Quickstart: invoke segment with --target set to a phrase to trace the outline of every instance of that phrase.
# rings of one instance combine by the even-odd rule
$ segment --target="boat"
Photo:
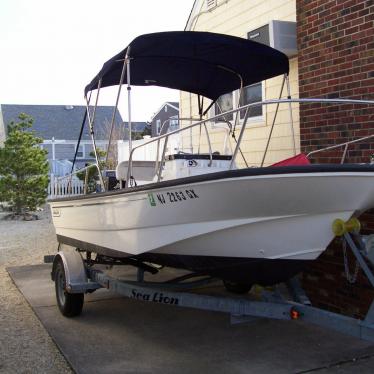
[[[100,71],[85,88],[88,122],[95,150],[94,128],[95,110],[90,107],[91,93],[96,92],[96,107],[100,90],[118,84],[117,107],[122,85],[127,85],[128,102],[131,109],[131,86],[153,86],[153,85],[181,90],[197,95],[199,106],[199,118],[180,128],[147,141],[145,145],[157,143],[157,154],[154,161],[140,162],[133,159],[140,146],[133,147],[129,138],[129,159],[117,165],[116,175],[120,183],[117,189],[105,190],[105,178],[96,153],[96,165],[102,192],[51,200],[50,205],[58,242],[77,248],[92,260],[95,253],[97,262],[106,263],[125,263],[140,267],[154,264],[188,270],[197,275],[206,275],[223,280],[227,286],[248,289],[254,284],[271,285],[288,280],[302,270],[325,250],[334,237],[331,226],[336,218],[346,221],[374,207],[374,164],[312,164],[305,155],[296,155],[271,166],[263,166],[272,131],[261,163],[258,167],[243,166],[241,144],[247,123],[248,113],[252,107],[274,105],[287,105],[296,102],[335,104],[369,105],[374,103],[367,101],[335,99],[281,99],[247,104],[209,118],[204,118],[221,95],[280,75],[284,77],[281,92],[288,81],[289,64],[286,55],[272,48],[246,39],[214,33],[182,31],[148,34],[137,37],[123,50],[105,63]],[[236,134],[235,125],[244,112],[244,118],[232,152],[217,151],[209,139],[208,122],[219,118],[227,124],[225,141]],[[204,152],[189,152],[181,151],[167,154],[167,143],[172,136],[185,136],[194,132],[207,137]],[[203,96],[211,103],[203,109]],[[129,108],[129,126],[131,134],[131,112]],[[231,113],[234,121],[225,120]]]

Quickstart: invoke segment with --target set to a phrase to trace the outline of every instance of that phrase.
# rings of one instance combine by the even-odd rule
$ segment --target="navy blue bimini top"
[[[145,86],[149,85],[172,88],[197,94],[213,100],[224,94],[240,88],[242,78],[244,87],[245,86],[289,72],[289,64],[287,56],[281,52],[265,45],[242,38],[217,33],[186,31],[174,31],[148,34],[142,35],[133,40],[128,47],[106,62],[99,73],[85,88],[85,96],[90,91],[97,89],[99,80],[101,79],[101,87],[105,87],[119,84],[122,69],[125,57],[128,50],[131,63],[130,74],[130,84],[137,86]]]

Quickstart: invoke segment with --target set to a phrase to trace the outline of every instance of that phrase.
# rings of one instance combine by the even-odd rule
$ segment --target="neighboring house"
[[[373,46],[374,30],[373,23],[374,5],[372,1],[354,0],[347,2],[332,0],[319,1],[301,0],[252,0],[196,0],[186,25],[186,30],[217,32],[247,38],[275,46],[290,56],[290,73],[291,95],[296,98],[346,98],[374,100],[373,64]],[[335,240],[317,260],[312,263],[303,276],[303,284],[313,305],[363,318],[374,297],[374,291],[360,271],[354,285],[348,283],[345,274],[341,241]],[[322,148],[374,134],[374,107],[347,108],[336,105],[327,109],[304,104],[293,106],[297,150],[306,153],[318,147]],[[275,109],[269,106],[260,113],[254,113],[246,130],[246,141],[242,143],[242,150],[253,166],[259,166]],[[279,113],[279,119],[271,141],[266,165],[292,155],[292,141],[289,124],[289,117],[284,113]],[[281,78],[274,78],[249,88],[248,101],[276,98],[279,93]],[[370,155],[374,153],[374,138],[369,138],[348,148],[346,162],[369,162]],[[197,115],[197,100],[195,96],[180,92],[181,117],[192,117]],[[343,149],[317,154],[313,161],[320,163],[340,160]],[[374,233],[374,211],[364,213],[360,218],[363,228],[367,234]],[[274,21],[287,21],[285,36],[286,47],[273,42],[284,33],[275,32]],[[227,110],[237,102],[237,92],[221,97],[221,104]],[[217,129],[211,137],[220,137],[219,126],[213,124]]]
[[[155,160],[157,152],[157,142],[151,142],[150,144],[146,144],[150,141],[149,137],[155,137],[168,132],[173,131],[179,128],[179,102],[165,102],[152,117],[150,121],[144,126],[139,126],[137,129],[139,134],[147,135],[140,138],[140,136],[133,140],[132,147],[138,147],[145,144],[142,148],[141,146],[133,155],[133,160],[142,160],[151,161]],[[128,160],[129,154],[129,148],[128,139],[117,143],[118,162],[124,161]],[[180,149],[180,138],[178,133],[169,137],[166,149],[166,154],[173,154]]]
[[[151,125],[151,136],[154,137],[163,134],[167,132],[173,131],[179,128],[179,102],[167,102],[163,104],[153,116],[150,121]]]
[[[2,104],[0,115],[0,137],[1,135],[1,123],[3,123],[5,130],[10,121],[17,121],[19,113],[24,113],[29,115],[34,119],[33,128],[36,134],[44,140],[41,147],[47,150],[52,173],[59,175],[63,175],[70,172],[71,166],[75,153],[80,130],[86,107],[82,106],[60,105],[14,105]],[[114,107],[110,106],[97,106],[94,127],[97,147],[106,150],[108,143],[109,129]],[[88,162],[92,162],[93,158],[90,154],[93,149],[87,123],[86,123],[77,155],[76,164],[78,168],[82,167]],[[121,115],[117,109],[115,124],[117,138],[127,138],[124,128],[129,127],[127,123],[123,124]],[[147,124],[144,122],[133,122],[133,129],[142,131]]]
[[[149,134],[144,134],[151,131],[150,124],[151,123],[145,122],[132,122],[131,125],[132,132],[133,134],[133,138],[142,137],[143,134],[147,135]],[[124,125],[124,126],[127,130],[129,127],[127,121]]]

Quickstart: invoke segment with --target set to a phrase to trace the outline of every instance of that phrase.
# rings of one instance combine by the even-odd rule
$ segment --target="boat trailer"
[[[300,320],[341,332],[361,339],[374,342],[374,300],[372,303],[364,320],[357,319],[313,307],[296,277],[286,282],[288,297],[283,296],[284,292],[280,292],[281,285],[277,285],[271,292],[263,288],[259,299],[253,300],[246,298],[215,296],[185,291],[213,282],[213,278],[205,278],[195,281],[185,282],[189,275],[177,278],[173,281],[159,282],[144,281],[144,272],[157,272],[157,268],[153,268],[151,264],[138,267],[137,280],[122,280],[108,275],[105,271],[93,267],[89,254],[87,259],[83,258],[79,250],[73,251],[60,251],[53,257],[52,279],[55,283],[57,303],[62,314],[68,317],[72,317],[80,314],[83,306],[84,293],[90,293],[102,287],[126,297],[147,302],[219,312],[224,312],[230,314],[232,324],[247,322],[260,318],[269,318],[283,320]],[[374,288],[374,275],[367,262],[374,266],[374,235],[362,236],[358,234],[360,224],[358,220],[354,218],[348,221],[335,220],[333,224],[334,233],[342,238],[352,251],[357,261]]]

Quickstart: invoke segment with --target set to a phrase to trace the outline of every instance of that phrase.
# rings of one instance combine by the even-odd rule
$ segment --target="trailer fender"
[[[88,280],[84,262],[81,255],[78,251],[72,250],[67,251],[60,251],[56,254],[54,258],[51,276],[53,281],[55,281],[55,272],[58,262],[62,262],[64,268],[66,283],[66,292],[74,292],[75,286],[80,285],[84,285],[88,284]]]

